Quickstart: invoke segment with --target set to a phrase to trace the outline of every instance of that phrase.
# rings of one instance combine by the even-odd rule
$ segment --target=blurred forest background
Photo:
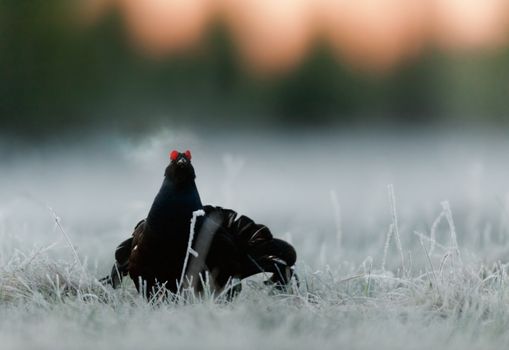
[[[2,133],[25,136],[50,135],[64,131],[114,129],[136,133],[170,123],[174,125],[224,127],[268,126],[274,128],[347,126],[352,127],[462,125],[506,126],[509,122],[509,0],[365,0],[349,1],[277,0],[92,0],[86,1],[0,0],[0,120]]]

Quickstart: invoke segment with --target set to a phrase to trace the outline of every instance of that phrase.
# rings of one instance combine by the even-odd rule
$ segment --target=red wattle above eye
[[[175,161],[177,158],[179,154],[179,152],[175,150],[173,150],[170,154],[170,159],[173,161]]]
[[[191,153],[188,149],[184,154],[187,159],[190,160],[191,160]]]

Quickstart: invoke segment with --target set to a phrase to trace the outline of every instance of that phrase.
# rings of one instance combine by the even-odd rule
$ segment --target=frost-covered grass
[[[289,349],[504,349],[509,343],[508,253],[509,248],[507,200],[509,169],[500,159],[509,149],[509,143],[496,138],[484,142],[466,137],[451,143],[450,138],[381,140],[324,138],[309,146],[303,138],[272,141],[250,139],[213,141],[187,135],[183,139],[155,137],[136,144],[117,141],[96,142],[62,151],[59,146],[10,158],[1,169],[5,180],[0,184],[0,349],[146,349],[159,348],[192,349],[202,348]],[[115,245],[130,234],[132,227],[144,214],[160,182],[166,154],[176,143],[192,149],[203,201],[231,206],[270,226],[276,235],[292,241],[298,252],[299,287],[294,284],[286,293],[277,293],[262,285],[262,277],[245,281],[241,295],[229,304],[208,295],[198,297],[183,293],[170,302],[146,303],[128,280],[116,291],[97,282],[110,268]],[[98,151],[108,143],[107,152]]]
[[[453,254],[445,256],[442,266],[414,273],[400,270],[400,275],[374,268],[369,260],[357,268],[349,266],[327,267],[320,271],[313,271],[301,264],[299,268],[301,283],[299,289],[294,285],[288,293],[276,294],[256,281],[245,283],[243,293],[232,303],[218,302],[208,295],[201,298],[182,297],[174,302],[148,305],[128,283],[116,291],[101,286],[90,273],[84,275],[78,265],[54,260],[45,253],[33,252],[28,255],[15,253],[2,270],[0,277],[0,338],[4,349],[49,348],[179,348],[308,348],[316,346],[333,349],[340,347],[354,348],[421,349],[430,347],[466,349],[503,347],[509,340],[507,329],[509,325],[507,264],[500,264],[487,268],[463,263]]]

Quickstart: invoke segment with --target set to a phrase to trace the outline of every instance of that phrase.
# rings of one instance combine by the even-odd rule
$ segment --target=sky
[[[315,41],[324,41],[334,49],[338,59],[360,68],[374,70],[387,70],[432,48],[446,51],[453,54],[494,50],[507,45],[509,28],[509,2],[505,0],[363,0],[356,1],[334,0],[162,0],[92,0],[85,3],[85,10],[80,12],[89,24],[97,23],[110,9],[120,10],[131,40],[138,49],[147,55],[158,57],[199,46],[212,23],[219,22],[225,24],[233,34],[238,53],[249,67],[258,71],[290,70],[300,63],[312,48]]]

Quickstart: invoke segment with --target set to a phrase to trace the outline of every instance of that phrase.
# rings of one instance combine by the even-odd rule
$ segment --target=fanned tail
[[[264,283],[275,285],[276,288],[284,288],[294,275],[294,267],[297,257],[296,252],[292,245],[280,239],[274,238],[269,229],[264,225],[258,224],[246,216],[237,217],[237,213],[233,210],[210,206],[205,206],[204,209],[208,218],[213,213],[221,228],[217,233],[209,253],[210,259],[206,262],[212,266],[217,266],[218,256],[225,260],[235,261],[236,264],[228,263],[232,268],[225,270],[222,274],[243,279],[259,273],[273,274]],[[235,244],[235,255],[228,254],[232,249],[225,249],[223,241]]]

